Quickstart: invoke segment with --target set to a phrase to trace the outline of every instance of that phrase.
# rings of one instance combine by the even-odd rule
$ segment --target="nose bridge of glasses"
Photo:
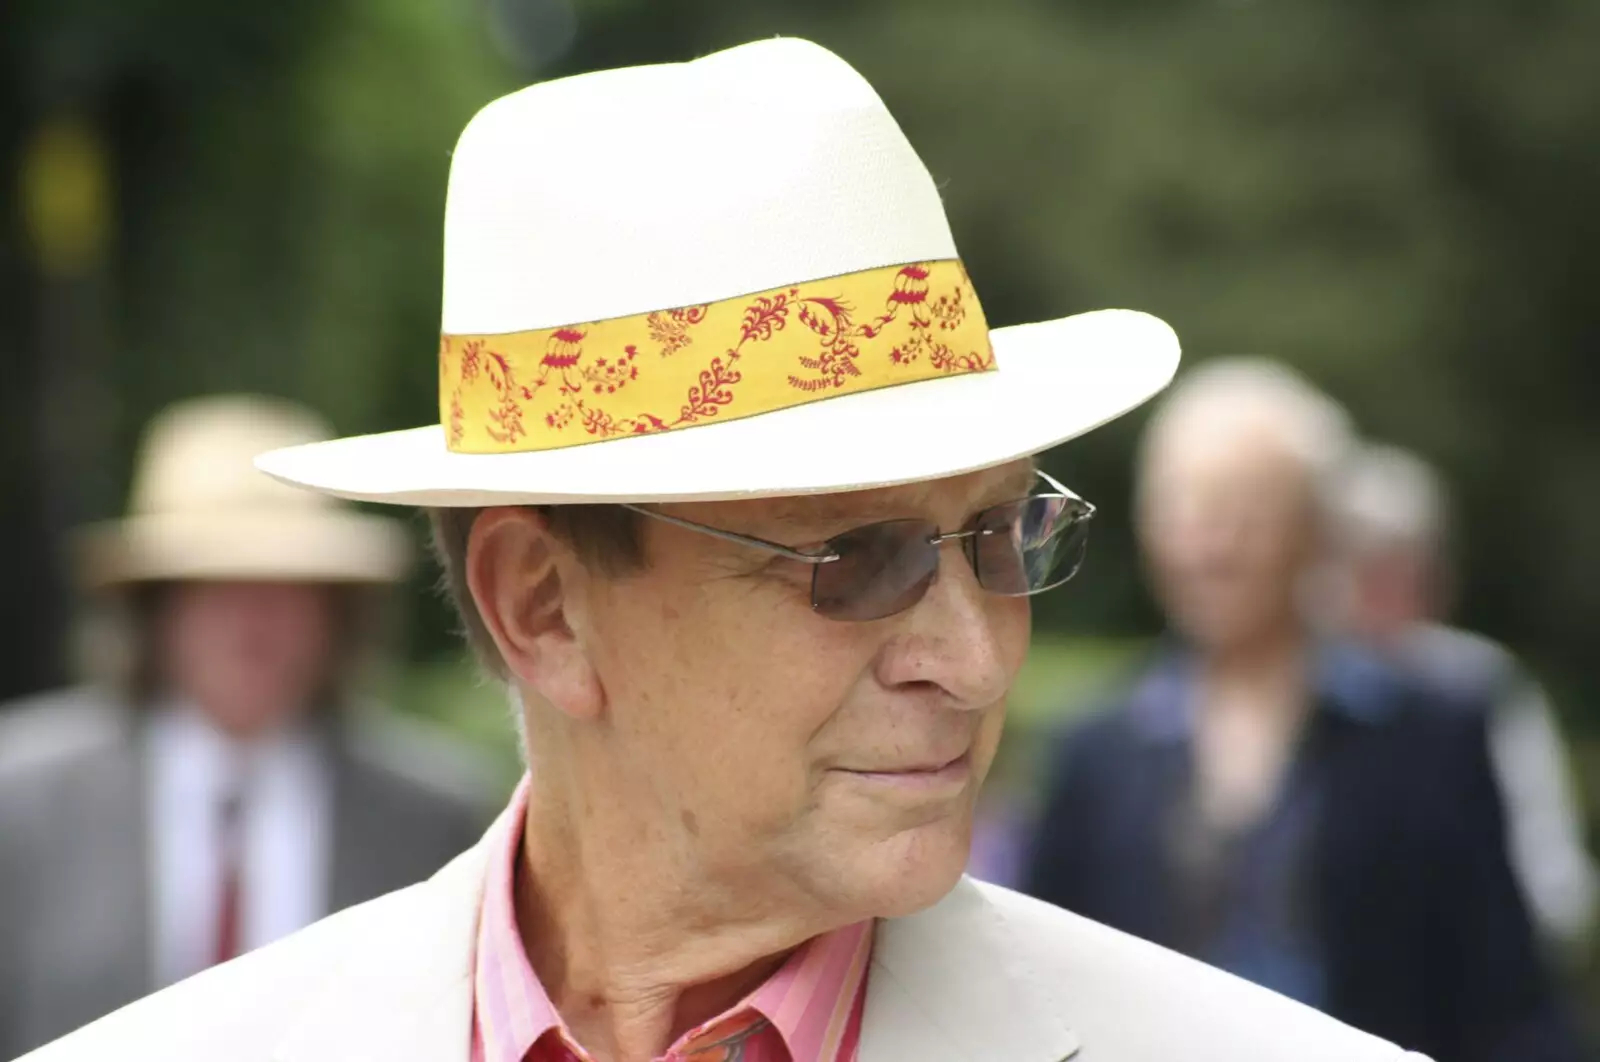
[[[970,623],[983,617],[982,600],[986,592],[980,570],[978,544],[993,532],[977,528],[967,528],[956,531],[940,533],[930,537],[929,544],[936,554],[945,544],[953,544],[959,547],[965,563],[954,558],[938,557],[924,596],[933,595],[940,599],[939,610],[948,613],[953,609],[954,613],[963,617],[962,623]]]
[[[975,541],[978,537],[993,534],[993,530],[974,527],[969,527],[943,533],[935,528],[923,539],[935,554],[944,545],[953,542],[959,543],[975,576],[978,570],[978,563],[975,546]],[[943,563],[935,564],[935,570],[932,577],[937,580]]]

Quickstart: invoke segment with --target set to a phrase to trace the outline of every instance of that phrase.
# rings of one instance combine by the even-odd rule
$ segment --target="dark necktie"
[[[243,833],[242,797],[234,790],[224,798],[218,810],[219,891],[213,963],[223,963],[235,957],[241,952]]]

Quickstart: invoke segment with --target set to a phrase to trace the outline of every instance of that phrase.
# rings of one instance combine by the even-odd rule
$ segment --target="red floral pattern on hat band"
[[[449,449],[462,453],[498,453],[544,450],[757,415],[841,395],[995,368],[986,322],[964,267],[954,259],[884,267],[703,304],[556,328],[495,335],[444,335],[440,347],[440,403]]]

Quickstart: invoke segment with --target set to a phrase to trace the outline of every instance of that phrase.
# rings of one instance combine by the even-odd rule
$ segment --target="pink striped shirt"
[[[678,1037],[661,1060],[670,1062],[855,1062],[860,1033],[867,965],[872,945],[872,924],[869,920],[814,938],[791,955],[776,973],[733,1008]],[[479,921],[475,982],[472,1062],[594,1062],[590,1055],[575,1041],[532,968],[517,927],[514,897],[515,871],[520,854],[529,787],[525,777],[492,844],[489,874]]]

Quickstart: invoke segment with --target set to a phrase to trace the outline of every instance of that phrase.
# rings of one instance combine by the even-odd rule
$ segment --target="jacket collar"
[[[1048,986],[1019,959],[1024,952],[1013,938],[1017,931],[971,879],[965,878],[941,902],[916,915],[880,922],[869,975],[859,1062],[894,1062],[913,1058],[923,1062],[1061,1062],[1077,1053],[1080,1041],[1062,1017],[1066,1006],[1052,997]]]
[[[340,955],[335,968],[273,1054],[274,1062],[467,1062],[470,1052],[470,1026],[473,1010],[472,979],[478,914],[488,867],[488,848],[482,841],[423,884],[373,905],[353,909],[335,918],[358,918],[384,912],[366,931],[344,934],[349,953]]]
[[[1362,725],[1381,725],[1403,710],[1403,684],[1391,667],[1369,651],[1345,642],[1328,641],[1317,644],[1312,651],[1311,679],[1313,707],[1318,715],[1333,716]],[[1185,742],[1191,737],[1198,663],[1192,650],[1174,641],[1159,649],[1152,664],[1134,686],[1130,700],[1131,718],[1140,734],[1153,742]]]
[[[948,896],[922,913],[879,923],[868,980],[859,1062],[894,1062],[911,1057],[924,1062],[1061,1062],[1077,1052],[1077,1037],[1059,1015],[1064,1010],[1018,960],[1013,928],[974,883],[964,878]],[[411,893],[409,905],[359,935],[360,953],[345,956],[274,1054],[275,1062],[466,1062],[470,1052],[476,929],[489,862],[487,843],[481,843]],[[363,917],[367,910],[357,909],[340,917]]]

